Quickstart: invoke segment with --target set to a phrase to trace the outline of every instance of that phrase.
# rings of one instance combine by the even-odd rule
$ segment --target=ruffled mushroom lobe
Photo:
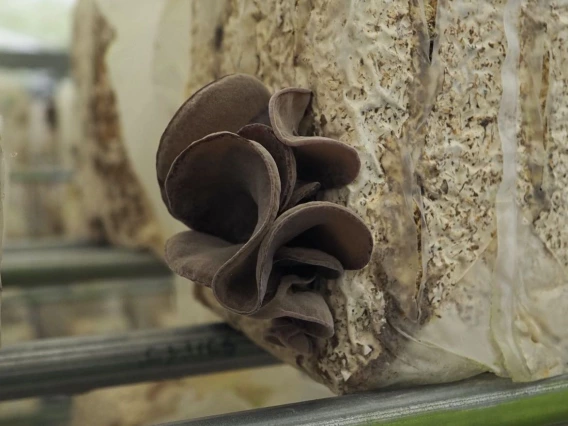
[[[266,337],[268,341],[278,345],[288,347],[305,354],[310,353],[312,349],[311,338],[330,338],[334,333],[334,327],[332,314],[323,296],[310,287],[320,278],[337,279],[343,272],[343,268],[340,262],[332,256],[318,250],[298,247],[283,247],[275,253],[273,267],[269,281],[269,288],[262,308],[252,317],[262,319],[272,319],[271,327]]]
[[[273,299],[256,314],[256,318],[272,318],[272,324],[267,336],[272,343],[291,348],[306,354],[311,352],[313,348],[309,338],[330,338],[334,333],[334,326],[332,314],[325,300],[321,294],[311,291],[302,291],[302,287],[311,283],[316,277],[300,277],[292,275],[284,276],[276,294]]]
[[[314,349],[314,345],[310,336],[303,328],[303,323],[292,318],[285,317],[281,318],[278,318],[272,321],[271,326],[265,333],[264,338],[266,341],[275,345],[291,349],[299,353],[308,355],[312,353]]]
[[[297,205],[304,201],[310,201],[313,197],[314,199],[321,188],[321,184],[318,182],[309,182],[297,181],[294,189],[291,195],[289,200],[284,207],[283,210],[287,210]]]
[[[369,230],[363,221],[345,207],[324,201],[316,201],[299,205],[281,214],[271,227],[267,234],[264,238],[259,251],[257,267],[257,281],[261,283],[266,282],[272,270],[273,260],[278,249],[283,246],[300,247],[316,249],[331,255],[339,261],[345,269],[361,269],[369,262],[373,246],[373,241]]]
[[[221,78],[205,86],[188,99],[178,110],[167,126],[161,138],[156,159],[157,176],[162,196],[165,202],[164,189],[166,177],[175,158],[192,143],[210,134],[222,131],[236,132],[265,111],[270,98],[270,93],[262,83],[254,77],[242,74],[233,74]]]
[[[210,287],[214,277],[218,270],[242,248],[244,244],[233,244],[211,235],[195,231],[189,230],[174,235],[166,242],[165,253],[165,260],[170,269],[176,274],[203,286]]]
[[[311,91],[299,88],[287,88],[276,93],[270,98],[269,107],[269,114],[272,126],[277,137],[284,143],[294,148],[298,169],[298,178],[309,182],[316,181],[321,183],[323,188],[332,188],[342,186],[351,183],[358,175],[361,165],[359,157],[356,150],[348,145],[335,140],[319,136],[302,136],[298,134],[300,125],[311,99]]]
[[[294,274],[303,276],[307,274],[301,271],[309,271],[307,275],[315,275],[324,277],[330,279],[337,279],[343,274],[344,270],[343,266],[339,260],[331,255],[323,251],[311,248],[301,247],[290,247],[284,246],[277,250],[273,258],[273,263],[274,267],[289,274]]]
[[[219,302],[226,308],[239,313],[249,313],[257,310],[261,302],[255,278],[255,267],[258,248],[264,236],[275,219],[279,208],[280,182],[277,167],[271,155],[259,144],[229,132],[221,132],[205,137],[186,148],[174,161],[165,183],[165,191],[172,215],[193,230],[174,237],[168,241],[166,249],[166,260],[173,270],[183,276],[211,286]]]
[[[265,288],[262,308],[253,315],[260,318],[270,318],[265,315],[266,311],[266,306],[271,303],[280,289],[281,281],[285,279],[289,276],[301,277],[302,279],[308,277],[310,283],[315,282],[316,278],[337,279],[343,274],[344,270],[340,262],[332,256],[326,253],[316,249],[297,247],[281,247],[275,254],[272,263],[272,267],[267,282],[261,286]]]
[[[268,126],[257,123],[253,123],[245,126],[239,130],[238,134],[243,137],[254,141],[263,146],[271,155],[277,166],[280,178],[281,188],[280,203],[281,207],[287,205],[292,197],[296,182],[296,161],[292,149],[277,139],[272,129]]]
[[[310,353],[314,347],[311,338],[330,338],[334,333],[333,318],[323,295],[307,287],[319,278],[336,279],[342,274],[343,269],[359,269],[365,266],[370,259],[373,244],[371,235],[365,224],[346,208],[327,202],[309,202],[286,211],[276,220],[263,240],[258,254],[257,273],[257,281],[260,285],[260,291],[265,297],[265,302],[258,312],[253,315],[258,318],[272,319],[272,325],[266,337],[267,341],[305,353]]]

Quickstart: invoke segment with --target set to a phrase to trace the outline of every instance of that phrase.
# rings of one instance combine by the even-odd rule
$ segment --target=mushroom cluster
[[[324,297],[318,290],[322,279],[338,279],[345,269],[361,269],[369,262],[373,240],[364,222],[346,208],[333,203],[314,200],[319,190],[345,185],[354,180],[360,169],[359,155],[352,147],[332,139],[316,136],[300,136],[300,126],[312,97],[310,90],[295,88],[284,89],[272,95],[260,81],[249,75],[235,74],[219,79],[201,89],[182,105],[164,131],[157,153],[157,177],[163,199],[171,215],[191,229],[168,239],[165,252],[166,261],[174,273],[211,288],[218,302],[226,309],[239,314],[272,321],[265,337],[267,341],[305,353],[314,351],[314,339],[331,337],[334,333],[333,317]]]

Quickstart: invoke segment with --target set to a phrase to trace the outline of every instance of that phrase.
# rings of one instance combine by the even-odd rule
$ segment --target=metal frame
[[[33,69],[45,69],[50,71],[57,77],[65,76],[68,72],[70,67],[70,61],[68,53],[64,51],[43,51],[27,52],[0,50],[0,67],[5,68],[24,69],[28,70]]]
[[[10,173],[10,179],[11,183],[17,183],[28,184],[32,183],[51,184],[63,183],[70,182],[74,175],[73,171],[57,168],[45,168],[43,169],[32,169],[12,170]]]
[[[558,377],[541,382],[526,384],[512,384],[509,380],[499,379],[489,374],[469,380],[450,384],[395,391],[376,391],[243,412],[233,414],[165,424],[161,426],[218,426],[222,425],[241,426],[354,426],[387,425],[408,426],[471,425],[496,426],[513,425],[517,426],[554,425],[565,424],[568,417],[568,376]]]
[[[171,272],[163,263],[150,253],[132,250],[97,246],[85,246],[80,243],[59,247],[46,243],[45,247],[27,248],[23,247],[6,249],[2,257],[2,282],[4,287],[58,285],[104,279],[151,277],[161,278],[171,276]]]
[[[188,328],[151,330],[106,336],[63,338],[41,340],[10,346],[0,351],[0,401],[48,395],[68,395],[105,387],[177,378],[274,364],[280,362],[242,335],[223,323]]]
[[[22,251],[33,251],[59,249],[69,249],[95,247],[105,247],[104,243],[98,244],[96,242],[89,240],[66,239],[54,238],[46,238],[42,239],[23,239],[15,241],[10,240],[4,243],[3,253]]]
[[[39,340],[0,349],[0,401],[57,394],[70,395],[105,387],[169,379],[278,364],[278,360],[256,346],[244,336],[222,323],[188,328],[149,330],[106,336],[80,337]],[[387,425],[409,426],[448,425],[542,425],[565,424],[568,419],[568,375],[534,383],[518,384],[488,374],[466,381],[450,384],[394,391],[370,392],[173,423],[163,426],[219,425],[246,426],[324,426]],[[38,242],[13,243],[5,248],[3,259],[3,277],[6,284],[16,286],[34,286],[96,281],[120,278],[168,279],[171,275],[165,266],[148,253],[90,245],[85,242]]]

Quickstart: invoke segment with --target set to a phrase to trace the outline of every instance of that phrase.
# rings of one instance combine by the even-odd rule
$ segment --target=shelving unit
[[[47,395],[70,395],[105,387],[186,377],[277,364],[277,360],[249,341],[246,337],[222,323],[185,328],[137,331],[105,336],[75,337],[39,340],[11,346],[0,351],[0,401]],[[164,426],[218,425],[247,426],[296,426],[415,425],[549,425],[564,424],[568,418],[568,375],[535,383],[517,384],[489,375],[484,376],[457,383],[394,391],[375,391],[207,418],[173,423]],[[51,286],[92,277],[111,280],[113,272],[124,278],[124,271],[130,271],[129,276],[154,280],[172,278],[161,263],[146,253],[97,246],[91,247],[85,242],[61,242],[50,241],[41,243],[24,243],[8,245],[4,255],[4,278],[14,286],[40,286],[44,283]],[[20,259],[39,259],[25,267]],[[153,279],[146,276],[151,272],[157,274]]]

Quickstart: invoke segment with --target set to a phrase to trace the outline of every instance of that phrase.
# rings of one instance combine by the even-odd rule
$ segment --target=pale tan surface
[[[227,73],[242,72],[257,75],[273,90],[292,85],[314,90],[313,114],[316,131],[355,146],[364,165],[359,179],[347,188],[327,195],[329,199],[345,204],[362,216],[373,230],[376,246],[371,265],[361,272],[347,274],[342,282],[329,283],[329,302],[335,314],[336,336],[323,344],[313,359],[297,359],[296,355],[269,349],[291,363],[299,362],[311,376],[339,392],[382,386],[451,381],[489,370],[519,380],[533,380],[562,372],[568,356],[567,316],[561,314],[568,304],[565,269],[567,200],[563,193],[566,95],[563,89],[566,52],[559,48],[566,39],[567,6],[556,4],[547,9],[537,0],[482,2],[472,0],[432,1],[338,1],[287,2],[279,0],[220,0],[190,3],[189,17],[175,20],[173,10],[182,10],[188,4],[170,0],[152,29],[159,48],[148,50],[130,64],[109,55],[108,66],[117,80],[111,82],[124,126],[132,129],[137,117],[128,106],[137,103],[134,94],[123,89],[120,80],[142,63],[154,67],[147,84],[166,93],[179,93],[183,79],[177,78],[168,86],[168,69],[187,69],[186,94]],[[125,147],[144,146],[131,158],[139,175],[145,172],[158,144],[157,138],[133,140],[128,135]],[[224,314],[228,320],[262,345],[263,323]],[[133,22],[113,47],[123,53],[135,51],[127,41],[152,42],[134,36],[145,32]],[[164,209],[147,175],[136,182],[158,212]],[[189,61],[175,41],[175,30],[189,32]],[[108,0],[100,3],[116,23],[129,7],[110,8]],[[156,122],[144,122],[148,135],[155,135],[163,125],[163,116]],[[171,95],[156,111],[174,110],[179,98]],[[179,228],[157,214],[166,237]],[[189,304],[189,295],[180,291],[179,298]]]
[[[364,167],[359,180],[345,190],[328,196],[358,212],[373,228],[376,245],[373,264],[362,272],[347,275],[342,283],[330,283],[330,300],[336,320],[337,335],[306,368],[334,389],[352,390],[386,385],[450,381],[489,370],[519,380],[532,380],[560,373],[568,355],[567,322],[559,313],[568,306],[563,237],[568,211],[561,184],[564,167],[558,144],[566,145],[563,116],[567,101],[561,85],[566,54],[555,47],[566,38],[567,6],[536,1],[481,2],[465,0],[447,1],[384,2],[318,1],[297,5],[283,1],[244,1],[216,2],[214,8],[195,2],[193,10],[190,91],[223,74],[239,71],[257,75],[273,90],[293,84],[311,88],[316,95],[313,107],[316,131],[354,145],[360,152]],[[256,322],[230,318],[255,338],[261,333]],[[520,40],[518,48],[505,39],[505,30]],[[223,29],[223,43],[212,44],[219,27]],[[502,71],[511,87],[506,91],[501,80]],[[213,15],[217,26],[203,24]],[[503,184],[504,169],[510,174]],[[504,62],[507,47],[510,63]],[[413,321],[420,312],[421,323]]]

